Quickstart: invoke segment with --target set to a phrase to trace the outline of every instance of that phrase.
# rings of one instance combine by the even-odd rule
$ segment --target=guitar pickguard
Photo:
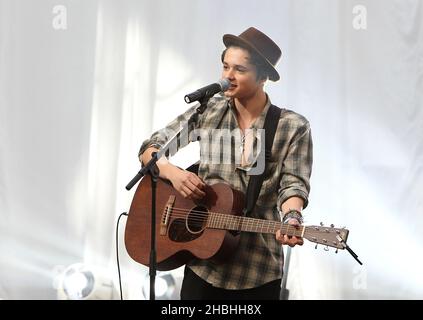
[[[199,237],[200,237],[202,233],[191,233],[186,227],[185,223],[185,219],[175,219],[173,221],[169,227],[168,235],[170,240],[177,242],[188,242],[194,240]]]

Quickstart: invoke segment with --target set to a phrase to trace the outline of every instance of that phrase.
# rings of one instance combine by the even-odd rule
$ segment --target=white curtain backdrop
[[[82,262],[99,269],[117,283],[115,228],[118,214],[128,210],[135,188],[128,193],[124,187],[139,169],[137,154],[141,142],[188,107],[182,99],[185,94],[220,78],[220,54],[223,49],[222,34],[238,34],[252,25],[268,34],[282,48],[283,56],[278,68],[282,80],[265,86],[274,104],[292,109],[308,118],[311,124],[314,143],[314,160],[309,207],[304,211],[306,224],[330,223],[350,229],[348,243],[364,263],[361,267],[346,251],[328,252],[309,242],[292,250],[287,286],[290,299],[423,299],[423,287],[422,212],[423,166],[423,1],[419,0],[294,0],[235,0],[231,1],[161,0],[107,0],[0,0],[0,299],[57,299],[57,275],[71,264]],[[119,249],[125,299],[144,299],[140,287],[148,269],[131,259],[124,250],[124,218],[119,229]],[[186,167],[197,158],[198,146],[194,144],[175,155],[174,163]],[[57,28],[58,14],[66,17]]]

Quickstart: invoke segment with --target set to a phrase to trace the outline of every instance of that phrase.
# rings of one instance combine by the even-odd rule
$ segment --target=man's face
[[[223,62],[222,78],[227,78],[230,80],[231,84],[230,88],[225,92],[225,96],[232,98],[245,99],[254,96],[258,90],[262,88],[264,81],[262,80],[257,80],[256,67],[250,63],[250,55],[248,51],[242,48],[236,47],[229,47],[226,51]]]

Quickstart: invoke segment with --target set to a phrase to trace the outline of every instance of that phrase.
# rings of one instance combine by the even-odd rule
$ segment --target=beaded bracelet
[[[303,222],[303,218],[300,212],[301,211],[299,211],[295,209],[290,209],[290,210],[286,212],[282,219],[284,223],[287,223],[289,219],[293,218],[297,220],[301,225]]]

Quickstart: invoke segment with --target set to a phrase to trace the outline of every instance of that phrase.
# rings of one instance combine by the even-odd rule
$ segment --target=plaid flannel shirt
[[[209,100],[207,108],[194,125],[171,151],[170,155],[200,137],[200,163],[198,175],[209,185],[220,182],[226,183],[245,194],[252,169],[257,165],[264,153],[264,138],[257,133],[263,128],[265,117],[271,103],[269,97],[262,113],[253,124],[251,129],[256,130],[250,164],[240,165],[239,157],[242,132],[239,128],[233,102],[222,95],[217,95]],[[280,207],[282,203],[292,196],[301,197],[304,201],[304,208],[307,207],[312,165],[312,140],[309,122],[302,116],[290,110],[283,110],[281,114],[271,151],[271,156],[264,173],[264,181],[254,210],[250,216],[254,218],[281,221]],[[196,274],[216,287],[228,289],[246,289],[259,286],[282,277],[284,260],[282,247],[276,240],[273,234],[241,232],[239,244],[231,259],[222,264],[216,264],[208,260],[195,259],[187,264]],[[139,156],[149,147],[153,146],[160,149],[172,135],[180,129],[181,123],[188,120],[198,105],[195,105],[179,116],[164,128],[156,132],[141,145]],[[231,143],[224,143],[224,136],[230,134],[233,138]],[[231,145],[231,152],[222,152],[222,147]]]

